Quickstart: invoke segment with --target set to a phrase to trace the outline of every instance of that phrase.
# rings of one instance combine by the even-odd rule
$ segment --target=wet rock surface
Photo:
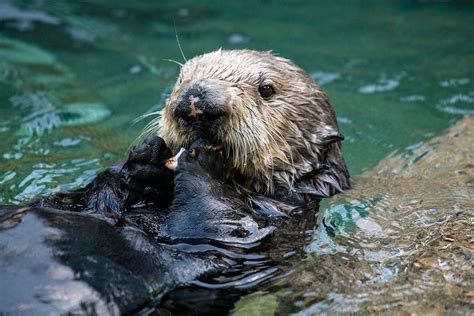
[[[394,155],[382,161],[372,170],[358,178],[354,189],[333,199],[319,217],[319,226],[308,249],[308,257],[296,267],[296,271],[286,279],[260,288],[260,292],[242,298],[233,310],[236,315],[256,315],[262,312],[283,314],[298,312],[304,315],[318,313],[337,313],[378,314],[382,313],[451,314],[471,314],[474,307],[474,271],[473,267],[474,241],[474,118],[468,117],[460,121],[443,136],[438,137],[414,150],[412,155]]]

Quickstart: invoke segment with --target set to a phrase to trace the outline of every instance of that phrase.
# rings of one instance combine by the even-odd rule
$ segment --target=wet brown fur
[[[174,153],[181,147],[188,147],[194,140],[192,134],[184,132],[179,123],[173,116],[173,111],[185,90],[192,84],[196,83],[217,89],[221,98],[225,98],[226,121],[215,130],[216,136],[224,145],[228,161],[227,172],[229,178],[234,178],[239,187],[254,193],[269,195],[277,190],[328,196],[350,187],[349,175],[344,162],[335,114],[326,96],[315,82],[301,69],[288,59],[276,56],[269,52],[260,52],[248,50],[219,50],[193,58],[184,64],[176,84],[159,118],[151,122],[144,131],[145,135],[156,134],[161,135]],[[268,100],[264,100],[257,91],[260,85],[272,84],[276,93]]]

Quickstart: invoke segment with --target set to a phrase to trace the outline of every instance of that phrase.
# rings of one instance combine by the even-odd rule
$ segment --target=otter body
[[[194,285],[198,288],[221,289],[247,289],[284,271],[284,265],[279,264],[289,253],[303,255],[308,232],[315,226],[314,210],[320,198],[327,197],[350,187],[350,179],[343,158],[335,115],[325,95],[308,75],[290,61],[266,52],[221,50],[193,58],[183,65],[179,78],[160,118],[151,122],[144,131],[145,141],[133,151],[123,165],[109,168],[85,188],[40,199],[23,208],[6,206],[0,208],[0,275],[10,277],[0,280],[2,292],[14,285],[14,290],[1,295],[0,312],[24,312],[47,311],[98,313],[136,312],[151,306],[179,305],[172,297],[184,298],[171,290]],[[166,168],[164,162],[183,147],[187,150],[180,156],[175,173]],[[39,256],[28,255],[35,248]]]

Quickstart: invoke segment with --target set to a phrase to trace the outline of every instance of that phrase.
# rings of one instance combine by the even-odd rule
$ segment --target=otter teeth
[[[166,165],[164,166],[171,170],[175,171],[177,167],[179,158],[185,150],[185,148],[181,148],[178,153],[174,156],[166,160],[164,164]]]
[[[185,148],[181,148],[176,155],[168,159],[164,162],[165,166],[166,167],[171,170],[175,171],[177,167],[179,158],[186,150]],[[209,150],[210,149],[218,151],[222,151],[224,150],[224,146],[223,144],[219,144],[219,145],[212,147],[214,146],[209,146]],[[194,150],[189,154],[194,158],[195,154]]]

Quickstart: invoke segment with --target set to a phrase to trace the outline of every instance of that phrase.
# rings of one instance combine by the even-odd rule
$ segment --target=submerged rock
[[[74,103],[66,105],[62,108],[56,111],[56,115],[60,118],[60,126],[75,126],[79,125],[92,124],[101,121],[109,116],[110,116],[111,112],[106,105],[99,103]]]
[[[1,36],[0,37],[0,58],[3,64],[6,62],[14,64],[29,64],[48,65],[52,65],[56,60],[54,56],[48,52],[33,45],[20,41]]]
[[[41,135],[46,132],[50,132],[53,128],[60,127],[77,126],[82,125],[93,124],[101,121],[110,116],[111,112],[105,104],[97,103],[73,103],[56,110],[52,107],[50,111],[33,117],[21,126],[19,134],[23,136]]]

